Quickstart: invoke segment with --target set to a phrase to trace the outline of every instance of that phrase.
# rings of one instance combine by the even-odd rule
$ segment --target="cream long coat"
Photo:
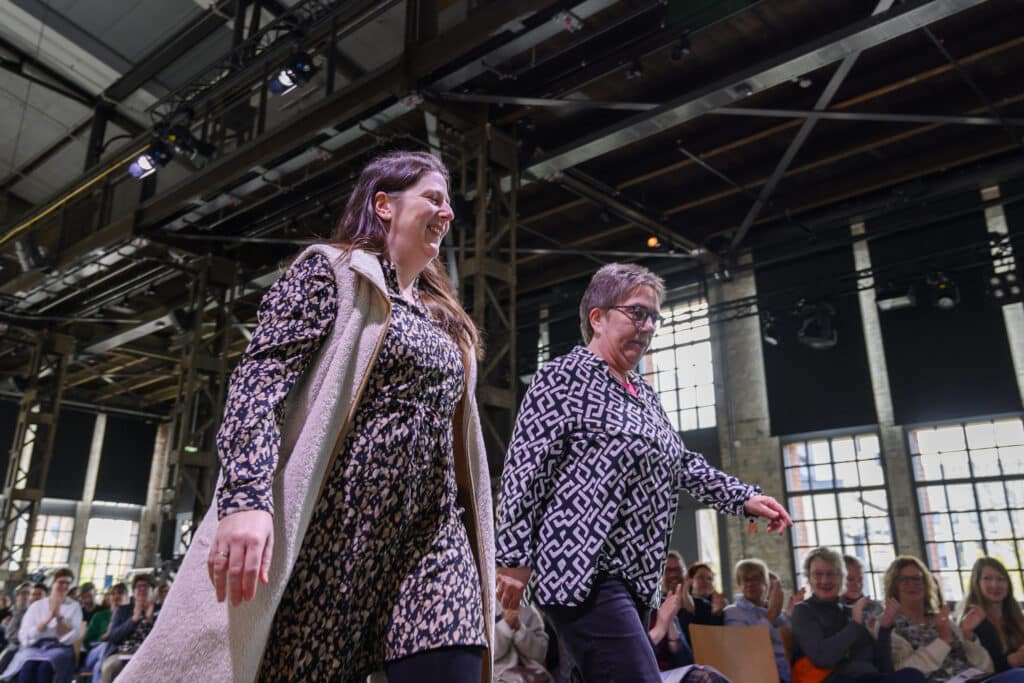
[[[273,485],[274,511],[274,546],[268,585],[259,584],[255,599],[233,608],[226,603],[217,603],[207,570],[207,560],[218,522],[215,504],[211,506],[195,535],[153,631],[117,679],[124,683],[248,683],[254,680],[275,613],[285,589],[330,464],[356,410],[369,373],[376,361],[391,313],[384,276],[376,256],[360,250],[345,252],[323,244],[308,248],[300,259],[316,252],[326,255],[334,266],[338,290],[337,320],[309,369],[291,391],[287,400],[280,456]],[[470,356],[467,360],[467,391],[455,415],[455,457],[459,504],[467,510],[464,518],[479,572],[487,639],[493,651],[495,588],[493,523],[489,473],[478,411],[472,392],[476,384],[476,360]],[[491,681],[491,654],[487,654],[482,681]],[[382,671],[371,676],[370,681],[386,681]]]

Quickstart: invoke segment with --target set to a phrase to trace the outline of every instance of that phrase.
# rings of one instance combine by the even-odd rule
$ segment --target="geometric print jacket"
[[[686,450],[653,389],[634,371],[628,377],[639,395],[634,397],[611,375],[606,362],[581,345],[538,370],[521,404],[501,479],[496,538],[496,565],[508,567],[531,567],[530,597],[541,605],[581,606],[599,572],[621,578],[639,600],[656,608],[661,575],[681,489],[723,513],[741,515],[746,500],[762,491],[710,465],[702,455]]]

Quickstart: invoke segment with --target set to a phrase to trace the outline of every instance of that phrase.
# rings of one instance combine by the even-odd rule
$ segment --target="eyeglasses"
[[[908,584],[919,584],[923,583],[923,575],[901,575],[896,577],[896,579],[899,583]]]
[[[634,324],[641,325],[648,319],[655,327],[662,323],[664,319],[658,312],[650,310],[643,306],[637,305],[632,305],[628,306],[610,306],[607,308],[617,310],[626,314]]]
[[[839,578],[840,574],[836,572],[812,572],[809,577],[814,581],[822,581]]]

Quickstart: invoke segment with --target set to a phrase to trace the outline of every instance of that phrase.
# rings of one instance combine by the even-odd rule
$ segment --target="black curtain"
[[[108,416],[95,496],[98,501],[145,505],[149,478],[158,424],[135,419]]]

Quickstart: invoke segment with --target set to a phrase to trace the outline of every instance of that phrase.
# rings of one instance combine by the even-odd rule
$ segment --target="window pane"
[[[1021,546],[1024,535],[1024,462],[1024,423],[1019,417],[913,430],[908,437],[912,450],[926,453],[915,459],[913,470],[922,517],[922,528],[927,548],[927,561],[933,572],[942,573],[943,593],[950,599],[960,599],[975,559],[987,554],[1001,560],[1009,571],[1014,585],[1021,583]],[[948,510],[951,514],[931,514]]]

